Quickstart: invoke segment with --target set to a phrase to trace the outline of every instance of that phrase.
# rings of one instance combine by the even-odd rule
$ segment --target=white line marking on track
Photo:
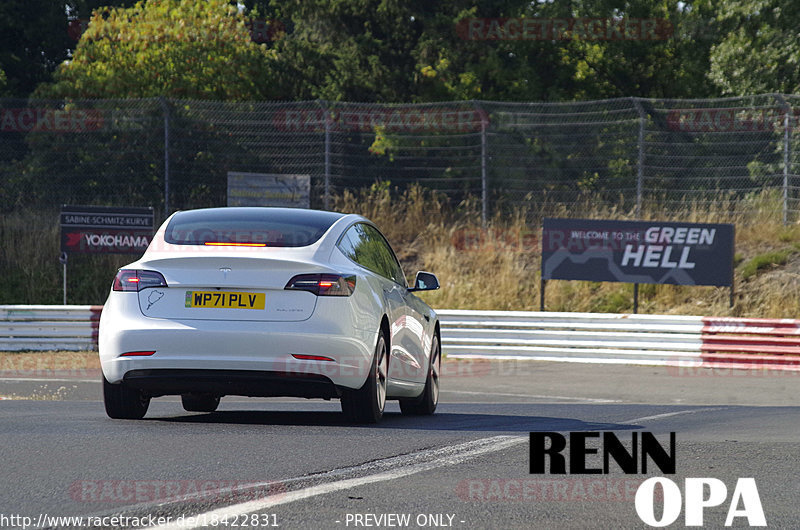
[[[490,394],[494,396],[524,397],[527,398],[556,399],[563,400],[587,402],[594,403],[618,403],[622,400],[605,399],[601,398],[593,398],[575,397],[551,395],[536,395],[512,393],[486,392],[466,391],[450,390],[442,389],[441,393],[448,393],[474,395],[485,395]]]
[[[152,527],[147,530],[182,530],[202,527],[201,521],[233,519],[243,515],[271,508],[276,506],[373,483],[388,481],[446,466],[457,464],[480,455],[499,451],[527,441],[529,437],[511,436],[496,436],[463,443],[450,447],[413,453],[393,458],[397,465],[392,469],[361,477],[340,480],[309,487],[294,491],[285,492],[213,510],[194,516],[194,524],[188,524],[188,518],[183,520],[183,524],[176,523]],[[421,453],[437,457],[432,460],[419,463]]]
[[[685,410],[667,413],[660,414],[638,418],[622,422],[626,424],[633,423],[638,423],[643,421],[656,420],[680,415],[691,414],[702,412],[707,412],[721,410],[723,409],[720,406],[715,408],[705,408]]]
[[[70,382],[93,383],[97,383],[100,381],[97,379],[88,379],[66,378],[33,378],[11,377],[5,378],[0,378],[0,381],[9,382],[21,381],[22,382]]]

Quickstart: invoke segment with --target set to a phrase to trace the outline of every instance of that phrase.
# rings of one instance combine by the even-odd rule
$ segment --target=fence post
[[[641,219],[644,173],[644,159],[645,157],[644,146],[646,114],[640,103],[639,98],[631,98],[639,116],[638,148],[637,167],[636,205],[635,212],[635,217]]]
[[[328,211],[330,203],[330,144],[331,122],[331,118],[327,102],[323,100],[318,100],[318,104],[322,107],[324,119],[325,132],[324,137],[324,209]]]
[[[789,175],[790,153],[790,106],[781,93],[773,95],[779,102],[784,111],[784,115],[783,126],[784,130],[783,141],[783,172],[782,195],[782,221],[784,226],[788,225],[788,195]]]
[[[482,218],[482,222],[485,227],[488,221],[488,187],[487,164],[488,149],[487,136],[487,120],[482,111],[480,112],[481,122],[481,176]]]
[[[169,183],[170,177],[169,170],[170,166],[169,151],[169,107],[164,97],[163,96],[159,98],[163,110],[164,126],[164,208],[164,218],[168,217],[170,212],[169,195]]]
[[[788,189],[789,183],[790,143],[790,119],[789,110],[787,109],[784,115],[784,147],[783,182],[783,224],[784,226],[788,225]]]

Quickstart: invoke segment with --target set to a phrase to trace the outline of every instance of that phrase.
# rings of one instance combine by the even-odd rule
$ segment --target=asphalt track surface
[[[127,523],[164,528],[176,527],[149,523],[181,520],[185,527],[232,528],[582,528],[648,528],[636,514],[633,494],[647,476],[663,476],[658,467],[643,475],[624,475],[612,465],[608,475],[529,475],[530,431],[612,431],[628,442],[632,432],[650,431],[666,445],[671,431],[676,433],[677,474],[668,476],[682,487],[685,477],[715,477],[727,484],[728,498],[722,505],[704,510],[705,528],[723,528],[732,492],[739,477],[754,477],[769,528],[800,528],[800,373],[752,372],[538,362],[446,361],[439,409],[433,417],[403,417],[394,401],[389,403],[383,422],[376,426],[354,426],[343,422],[338,402],[285,399],[224,398],[217,413],[185,413],[176,398],[154,399],[144,421],[109,420],[104,414],[99,384],[94,378],[24,375],[0,379],[0,405],[0,527],[61,527],[121,528]],[[52,517],[91,516],[77,524]],[[746,517],[735,518],[733,527],[748,527]],[[682,514],[672,528],[685,526]],[[603,463],[595,455],[588,463]]]

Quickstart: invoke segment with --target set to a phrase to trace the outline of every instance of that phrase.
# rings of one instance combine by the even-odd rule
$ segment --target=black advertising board
[[[733,286],[734,226],[730,224],[708,224],[650,221],[619,221],[545,218],[543,225],[542,250],[542,279],[578,280],[656,284]]]
[[[121,253],[140,254],[144,252],[152,239],[154,223],[152,208],[132,208],[85,206],[62,206],[60,215],[61,233],[61,251],[71,253]]]

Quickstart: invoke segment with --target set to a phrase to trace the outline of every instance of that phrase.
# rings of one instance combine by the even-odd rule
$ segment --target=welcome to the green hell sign
[[[731,286],[733,281],[734,226],[729,224],[707,224],[652,221],[623,221],[568,219],[544,219],[542,242],[542,279],[578,280],[660,284]]]

